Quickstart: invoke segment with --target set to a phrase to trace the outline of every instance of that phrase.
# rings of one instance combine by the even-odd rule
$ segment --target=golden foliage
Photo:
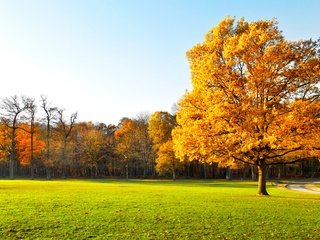
[[[104,138],[103,132],[98,129],[93,123],[89,122],[83,122],[76,125],[75,124],[75,129],[77,133],[76,141],[77,149],[81,162],[86,164],[92,167],[95,167],[99,158],[102,149],[105,143]]]
[[[133,158],[140,159],[145,161],[149,161],[152,157],[153,154],[151,141],[148,134],[147,123],[143,120],[139,120],[124,118],[121,122],[114,134],[116,143],[115,151],[119,154],[126,158]]]
[[[161,145],[158,152],[157,151],[158,156],[156,162],[157,162],[156,169],[160,174],[170,173],[174,171],[178,168],[179,165],[181,165],[179,160],[175,158],[172,142],[173,141],[169,140]]]
[[[241,18],[236,24],[234,18],[226,18],[206,34],[204,42],[193,47],[187,54],[190,65],[193,89],[182,98],[177,116],[178,127],[174,130],[173,135],[174,148],[177,156],[181,159],[187,157],[191,160],[197,159],[219,163],[224,166],[232,166],[235,162],[260,165],[262,161],[266,164],[284,163],[301,159],[316,157],[320,158],[320,95],[319,88],[320,74],[319,41],[300,41],[294,42],[286,41],[277,27],[276,20],[248,22]]]
[[[148,123],[148,131],[149,135],[153,142],[156,151],[158,150],[163,143],[165,143],[172,138],[171,133],[173,128],[175,127],[176,123],[175,117],[170,114],[167,112],[156,112],[151,115],[149,120]]]
[[[156,164],[157,162],[156,169],[160,174],[173,173],[173,178],[175,178],[175,172],[181,164],[179,160],[175,156],[173,148],[172,139],[172,134],[171,136],[172,131],[176,125],[176,121],[174,116],[167,112],[156,112],[151,115],[148,124],[148,129],[149,135],[153,142],[154,149],[157,155]]]

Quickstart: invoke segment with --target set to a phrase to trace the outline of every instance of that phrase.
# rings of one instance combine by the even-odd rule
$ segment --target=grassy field
[[[295,192],[273,186],[269,186],[270,197],[262,197],[256,196],[256,184],[248,182],[204,181],[161,181],[133,180],[129,181],[113,180],[64,180],[43,181],[15,180],[0,180],[0,239],[153,239],[280,239],[320,239],[320,196],[306,193]]]

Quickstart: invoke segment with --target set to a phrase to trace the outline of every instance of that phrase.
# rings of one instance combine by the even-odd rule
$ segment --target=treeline
[[[68,177],[85,178],[91,177],[96,178],[114,177],[129,178],[233,178],[256,178],[256,169],[250,166],[243,166],[239,169],[219,168],[217,164],[208,162],[204,159],[190,161],[186,158],[183,162],[176,158],[173,150],[171,133],[177,124],[174,115],[167,112],[155,112],[150,116],[142,114],[134,119],[124,118],[117,125],[101,123],[83,122],[77,122],[77,112],[67,116],[63,109],[53,106],[44,95],[38,100],[23,96],[13,96],[1,100],[0,145],[0,176],[12,178],[18,177],[39,178],[64,178]],[[318,177],[320,170],[320,164],[318,160],[311,160],[288,165],[269,166],[268,173],[270,178]]]

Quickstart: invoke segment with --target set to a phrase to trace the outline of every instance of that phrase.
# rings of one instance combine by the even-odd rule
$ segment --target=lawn
[[[169,181],[135,180],[126,181],[122,180],[56,180],[50,181],[12,180],[0,180],[0,239],[150,239],[277,239],[320,239],[320,196],[306,193],[295,192],[273,186],[268,186],[270,197],[256,196],[256,183],[235,181],[218,181],[214,180],[206,181]]]

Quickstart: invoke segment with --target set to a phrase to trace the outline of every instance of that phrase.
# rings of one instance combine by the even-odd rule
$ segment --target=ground
[[[159,239],[309,239],[319,239],[320,219],[319,209],[320,205],[320,195],[293,191],[268,184],[269,197],[256,196],[257,183],[253,182],[234,181],[198,180],[180,181],[124,180],[63,180],[43,181],[19,180],[0,180],[0,239]]]

